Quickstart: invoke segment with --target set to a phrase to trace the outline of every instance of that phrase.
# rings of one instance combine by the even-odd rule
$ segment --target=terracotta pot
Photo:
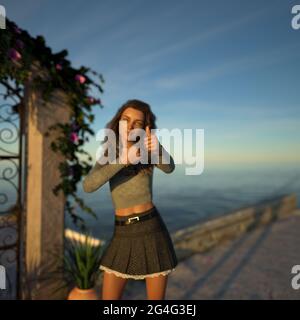
[[[79,288],[75,286],[70,292],[68,296],[67,300],[99,300],[99,297],[97,293],[95,288],[85,289],[79,289]]]

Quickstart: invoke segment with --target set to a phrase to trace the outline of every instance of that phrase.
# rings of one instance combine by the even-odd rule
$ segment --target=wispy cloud
[[[199,84],[224,75],[227,74],[241,71],[247,69],[259,68],[280,62],[281,61],[286,61],[290,58],[298,55],[299,45],[295,43],[291,45],[278,48],[273,48],[266,51],[257,52],[241,57],[233,59],[232,60],[202,71],[196,70],[189,72],[181,72],[174,75],[163,77],[161,77],[155,81],[157,87],[161,89],[175,89]]]
[[[264,14],[270,7],[264,7],[258,11],[254,12],[244,16],[240,16],[238,19],[227,22],[223,24],[219,24],[201,32],[196,33],[191,35],[191,36],[176,43],[173,43],[160,49],[161,50],[156,50],[142,57],[134,63],[141,63],[141,64],[153,62],[155,60],[164,56],[168,56],[172,54],[177,53],[189,47],[197,45],[205,41],[210,40],[223,34],[228,32],[233,29],[241,26],[258,18]]]
[[[218,115],[222,116],[225,115],[235,115],[238,117],[242,115],[247,116],[249,120],[249,118],[257,119],[257,117],[263,117],[268,116],[281,117],[285,115],[290,115],[296,113],[296,112],[300,114],[298,104],[294,104],[278,102],[271,101],[270,103],[257,101],[255,104],[244,101],[240,102],[240,101],[234,103],[231,101],[222,101],[222,102],[211,100],[207,101],[195,98],[191,99],[187,98],[178,98],[173,101],[163,103],[163,110],[166,112],[171,112],[174,114],[187,110],[194,114],[200,113],[205,114],[218,112]]]
[[[267,11],[271,11],[269,7],[264,7],[257,11],[249,13],[248,15],[241,16],[237,19],[225,22],[216,26],[212,26],[201,32],[197,32],[192,34],[188,37],[175,42],[173,40],[166,45],[147,53],[142,56],[130,61],[123,66],[119,66],[115,68],[111,68],[112,72],[127,72],[131,69],[143,67],[144,69],[146,65],[146,70],[151,70],[151,68],[159,68],[163,63],[162,58],[167,56],[168,57],[173,54],[177,54],[186,49],[195,46],[223,35],[227,33],[233,29],[238,28],[264,15]],[[140,42],[135,44],[131,44],[131,47],[139,46]],[[178,32],[180,29],[180,23],[178,26]],[[157,62],[154,64],[152,63]]]
[[[123,94],[122,88],[126,87],[130,91],[135,89],[131,86],[137,86],[137,92],[147,92],[159,89],[177,88],[182,85],[187,84],[193,81],[204,81],[214,78],[238,67],[242,68],[246,63],[250,64],[251,56],[243,57],[237,60],[230,61],[213,68],[207,72],[203,73],[196,71],[190,73],[180,74],[173,76],[161,77],[154,81],[147,79],[148,76],[160,70],[164,63],[163,58],[180,52],[187,48],[191,48],[200,44],[218,37],[230,32],[233,28],[238,28],[264,15],[271,8],[263,6],[260,10],[241,16],[237,19],[226,22],[198,33],[194,33],[189,37],[177,42],[172,42],[164,46],[158,50],[155,50],[140,57],[136,57],[123,64],[119,64],[114,67],[109,68],[106,73],[106,77],[108,80],[107,85],[113,94]],[[176,15],[176,9],[171,13]],[[135,45],[131,44],[134,49]],[[136,46],[140,44],[136,43]]]
[[[205,70],[194,70],[190,72],[183,72],[168,76],[151,79],[144,78],[151,69],[150,65],[142,69],[138,69],[134,72],[124,73],[120,73],[119,76],[107,74],[107,86],[109,89],[108,97],[115,101],[126,96],[133,96],[146,97],[151,96],[151,93],[163,90],[174,90],[194,87],[211,80],[228,75],[248,70],[259,70],[270,65],[288,61],[288,59],[297,58],[299,50],[299,44],[295,43],[279,48],[274,48],[253,53],[242,57],[236,58]],[[201,102],[193,102],[191,106],[198,106],[204,109],[206,104]],[[186,110],[187,102],[184,102],[181,107],[184,105]],[[207,106],[207,109],[211,107]]]
[[[78,48],[75,58],[78,59],[82,55],[84,55],[86,48],[91,48],[94,46],[87,46],[91,43],[95,44],[95,39],[102,39],[110,36],[113,28],[120,28],[120,24],[136,7],[141,5],[138,1],[131,1],[127,2],[119,2],[117,6],[114,7],[112,12],[112,3],[108,2],[97,2],[97,6],[94,2],[92,7],[84,2],[77,3],[77,6],[71,10],[72,14],[78,13],[71,18],[65,26],[65,30],[57,35],[57,45],[63,46],[67,43],[77,42],[81,44]]]

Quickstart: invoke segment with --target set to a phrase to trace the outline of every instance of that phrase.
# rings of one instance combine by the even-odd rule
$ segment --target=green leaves
[[[82,289],[87,289],[95,287],[95,282],[101,271],[99,269],[103,248],[102,244],[97,244],[93,243],[92,239],[88,233],[84,233],[84,241],[79,241],[71,239],[66,239],[65,247],[64,266],[64,272],[66,279],[69,283],[71,282],[79,288]]]
[[[92,111],[92,106],[86,102],[90,95],[89,93],[95,86],[100,94],[104,92],[101,86],[104,81],[103,75],[87,67],[83,66],[76,69],[71,66],[71,62],[67,59],[68,53],[67,48],[55,53],[47,46],[45,36],[39,35],[35,38],[30,35],[26,30],[20,29],[20,33],[15,31],[19,29],[15,23],[7,18],[7,30],[0,35],[0,83],[5,86],[8,95],[16,95],[23,102],[24,88],[32,72],[32,67],[36,61],[40,63],[42,69],[47,72],[47,80],[38,75],[33,79],[31,87],[42,92],[43,102],[38,106],[41,108],[45,107],[46,102],[50,100],[55,89],[63,90],[67,95],[69,104],[74,116],[74,120],[80,127],[78,133],[81,137],[76,144],[70,140],[71,129],[69,123],[58,123],[50,128],[46,128],[45,136],[50,138],[51,135],[50,130],[56,130],[55,140],[51,142],[51,147],[52,151],[64,156],[68,160],[72,160],[72,165],[77,164],[76,171],[70,181],[67,170],[61,170],[61,182],[53,189],[53,193],[57,196],[60,189],[67,198],[69,196],[74,197],[74,192],[76,189],[76,185],[81,179],[86,167],[80,164],[79,155],[85,153],[80,147],[84,144],[85,138],[85,134],[95,135],[94,131],[90,128],[90,124],[94,122],[95,117]],[[17,49],[22,58],[15,61],[9,57],[8,51]],[[72,217],[75,224],[79,219],[69,205],[65,205],[65,210]],[[84,83],[80,84],[74,80],[75,74],[79,74],[87,80]],[[82,204],[81,208],[88,213],[94,213],[92,209]],[[11,86],[11,82],[14,82],[14,87]]]

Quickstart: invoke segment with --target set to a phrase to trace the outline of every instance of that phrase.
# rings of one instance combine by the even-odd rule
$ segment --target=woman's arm
[[[175,164],[173,158],[163,147],[159,142],[159,148],[158,163],[155,164],[155,166],[166,173],[170,173],[174,171],[175,167]]]
[[[93,168],[89,171],[88,175],[84,178],[83,183],[83,188],[84,192],[90,193],[95,191],[98,189],[108,181],[118,172],[123,168],[127,166],[129,164],[122,163],[118,163],[118,161],[115,163],[100,164],[97,160]]]

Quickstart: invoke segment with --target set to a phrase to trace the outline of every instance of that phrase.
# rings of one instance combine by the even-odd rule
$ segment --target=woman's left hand
[[[159,152],[159,145],[160,145],[159,141],[157,137],[153,132],[152,134],[148,125],[146,127],[146,135],[144,138],[144,146],[145,146],[147,151],[155,154],[158,154]]]

